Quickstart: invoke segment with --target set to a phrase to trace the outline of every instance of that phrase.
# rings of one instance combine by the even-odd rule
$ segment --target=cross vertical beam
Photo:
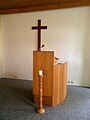
[[[41,20],[38,20],[38,51],[40,48],[40,52],[41,51],[40,47],[41,49]]]
[[[39,18],[38,22],[38,26],[34,26],[33,25],[32,30],[38,30],[38,51],[41,51],[41,29],[47,29],[47,26],[41,26],[41,20]]]

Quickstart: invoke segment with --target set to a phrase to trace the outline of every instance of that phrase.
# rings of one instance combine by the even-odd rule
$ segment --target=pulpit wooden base
[[[52,105],[52,97],[49,97],[43,96],[43,105],[53,106]],[[39,103],[39,96],[38,95],[34,95],[34,103],[37,104]]]
[[[33,54],[33,86],[34,102],[37,104],[39,104],[39,79],[38,74],[39,70],[43,70],[43,84],[42,82],[43,86],[43,105],[55,106],[56,105],[63,102],[66,96],[67,92],[67,62],[63,63],[59,63],[58,65],[57,60],[56,58],[55,60],[54,53],[53,51],[34,51]]]

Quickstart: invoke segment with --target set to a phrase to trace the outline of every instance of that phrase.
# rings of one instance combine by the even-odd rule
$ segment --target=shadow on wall
[[[84,64],[83,69],[83,82],[85,86],[90,87],[90,15],[88,15],[88,17],[86,29],[85,31],[86,35],[84,40],[83,51]]]

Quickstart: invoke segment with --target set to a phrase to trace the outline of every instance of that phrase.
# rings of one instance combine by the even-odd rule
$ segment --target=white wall
[[[0,79],[1,77],[1,15],[0,17]]]
[[[32,64],[33,56],[33,50],[35,50],[37,46],[37,32],[31,30],[31,26],[37,25],[37,19],[42,19],[42,25],[47,25],[48,29],[47,30],[43,30],[42,35],[42,44],[46,44],[44,50],[54,50],[56,55],[60,58],[60,62],[68,61],[68,79],[69,81],[73,81],[75,85],[84,85],[90,86],[90,79],[89,81],[90,75],[89,76],[90,66],[90,62],[89,60],[90,56],[89,51],[90,48],[88,43],[90,43],[90,21],[90,7],[81,7],[79,8],[75,8],[67,9],[38,12],[33,12],[29,13],[19,14],[8,15],[2,16],[3,22],[3,54],[2,71],[3,77],[12,77],[15,75],[19,77],[21,79],[25,79],[32,80],[33,72],[32,74],[33,68]]]
[[[83,76],[84,80],[83,78],[84,82],[85,85],[90,87],[90,22],[89,24],[90,18],[90,8],[89,11],[87,14],[88,14],[88,18],[87,23],[86,23],[89,29],[86,29],[86,36],[84,42],[84,47],[83,52],[84,50],[83,54],[84,62],[84,72]]]

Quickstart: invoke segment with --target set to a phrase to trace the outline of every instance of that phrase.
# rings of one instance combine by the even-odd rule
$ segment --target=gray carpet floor
[[[32,87],[32,83],[31,81],[19,80],[3,79],[1,80],[0,81],[0,120],[90,120],[90,88],[78,87],[72,86],[68,86],[68,91],[67,96],[64,102],[63,103],[58,105],[54,107],[44,106],[45,110],[46,110],[45,114],[40,114],[36,113],[35,108],[36,110],[38,106],[34,104],[33,100]]]

